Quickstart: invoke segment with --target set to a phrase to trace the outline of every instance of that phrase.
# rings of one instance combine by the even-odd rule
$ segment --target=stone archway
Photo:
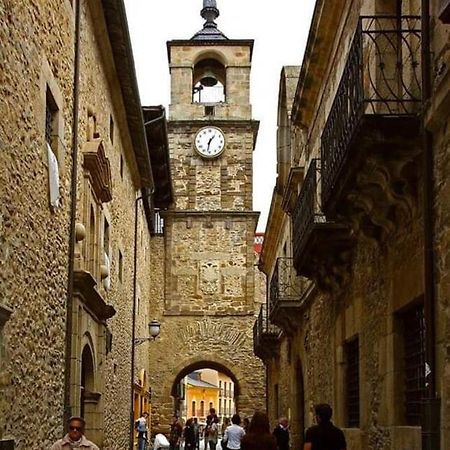
[[[235,373],[226,366],[223,361],[218,361],[221,359],[216,356],[211,359],[205,359],[193,358],[196,360],[190,362],[180,370],[178,374],[175,378],[172,386],[171,393],[174,403],[174,412],[180,413],[180,405],[181,401],[179,388],[181,380],[186,376],[195,371],[203,369],[211,369],[230,378],[233,383],[233,395],[234,407],[236,411],[239,411],[239,397],[241,389],[239,380],[236,376]],[[221,414],[221,407],[217,412],[220,417]],[[197,414],[187,414],[192,416]],[[217,405],[213,406],[217,409]]]

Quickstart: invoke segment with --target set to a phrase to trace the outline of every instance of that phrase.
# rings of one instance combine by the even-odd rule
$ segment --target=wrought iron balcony
[[[295,271],[292,258],[281,257],[277,259],[274,271],[271,278],[269,288],[269,318],[271,322],[277,325],[289,335],[295,331],[298,320],[298,315],[300,314],[308,292],[310,292],[311,282],[303,277],[299,277]]]
[[[254,354],[263,360],[265,360],[277,355],[278,351],[280,329],[275,325],[271,324],[268,317],[266,305],[261,305],[260,311],[257,319],[255,322],[253,330],[253,336]]]
[[[418,116],[421,104],[421,69],[420,65],[421,31],[420,16],[365,16],[360,18],[349,52],[348,57],[337,92],[321,137],[322,183],[322,205],[327,217],[335,217],[343,213],[339,210],[346,193],[345,187],[359,182],[357,175],[365,166],[369,165],[367,182],[362,181],[362,185],[377,184],[377,180],[371,179],[373,172],[379,179],[379,172],[389,173],[394,196],[403,194],[405,173],[399,173],[399,167],[415,157],[420,126]]]
[[[344,275],[340,270],[341,266],[348,261],[348,251],[353,245],[353,241],[351,231],[347,225],[327,221],[320,204],[320,197],[318,189],[320,178],[320,160],[313,159],[309,167],[293,213],[293,247],[294,255],[293,264],[298,274],[316,281],[320,288],[331,288],[336,283],[340,284]]]

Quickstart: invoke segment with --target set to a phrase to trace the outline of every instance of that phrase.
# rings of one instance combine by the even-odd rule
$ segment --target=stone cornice
[[[334,47],[333,44],[344,9],[342,0],[318,0],[316,4],[310,29],[299,78],[292,110],[292,120],[294,124],[307,127],[311,124],[316,106],[317,101],[324,79],[327,75],[327,68],[330,63],[330,57]]]
[[[171,47],[224,47],[241,46],[245,46],[250,47],[250,61],[252,60],[253,48],[254,44],[254,40],[238,40],[234,39],[222,40],[210,40],[176,40],[166,41],[169,64],[171,63],[171,53],[170,51]]]
[[[168,217],[192,217],[192,216],[209,218],[207,217],[218,217],[222,218],[233,217],[245,217],[258,219],[261,212],[253,211],[245,211],[223,210],[204,211],[190,210],[180,210],[176,211],[172,210],[167,210],[160,213],[163,218]]]
[[[79,295],[82,301],[96,318],[98,321],[103,322],[114,316],[116,312],[113,306],[106,304],[101,294],[95,289],[96,281],[88,271],[79,270],[74,272],[74,293]]]

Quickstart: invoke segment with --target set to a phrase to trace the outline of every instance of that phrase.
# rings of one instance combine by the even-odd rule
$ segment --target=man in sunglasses
[[[70,417],[68,424],[68,433],[61,439],[54,443],[50,450],[69,450],[73,449],[90,450],[100,450],[95,444],[90,441],[84,436],[85,422],[83,418],[79,417]]]

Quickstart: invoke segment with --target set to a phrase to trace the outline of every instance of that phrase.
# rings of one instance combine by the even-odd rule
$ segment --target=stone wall
[[[69,1],[23,2],[10,2],[0,1],[0,37],[2,44],[0,63],[1,83],[0,114],[2,118],[0,129],[0,302],[14,310],[5,327],[5,345],[9,362],[0,387],[0,438],[15,438],[19,449],[31,449],[36,442],[45,447],[62,432],[64,368],[65,305],[67,284],[68,234],[70,201],[69,184],[71,169],[70,151],[57,154],[60,171],[61,205],[54,213],[49,204],[47,149],[44,136],[45,124],[46,90],[49,85],[60,109],[61,140],[60,145],[64,150],[70,148],[72,105],[73,30],[74,18]]]
[[[335,423],[345,429],[349,449],[391,450],[422,449],[421,427],[408,425],[405,410],[405,371],[403,357],[404,335],[402,316],[409,309],[423,302],[424,289],[423,218],[423,175],[419,163],[416,169],[410,215],[396,214],[393,228],[380,239],[375,239],[354,227],[356,245],[346,273],[347,281],[331,290],[317,290],[303,302],[296,330],[292,336],[283,335],[280,339],[280,353],[267,360],[270,420],[289,410],[293,410],[293,449],[299,446],[301,430],[297,425],[303,415],[306,427],[313,423],[313,404],[326,401],[333,406]],[[426,122],[432,136],[435,159],[434,194],[436,289],[436,320],[437,394],[441,401],[441,449],[448,448],[448,389],[449,373],[448,344],[449,340],[447,262],[448,185],[447,181],[449,141],[448,119],[449,112],[448,30],[433,16],[432,25],[433,68],[440,67],[433,74],[433,95],[427,107]],[[302,125],[306,125],[307,143],[296,148],[297,160],[304,161],[306,166],[313,156],[317,157],[322,144],[320,139],[346,59],[346,53],[358,14],[380,12],[389,2],[349,2],[344,7],[336,2],[330,2],[327,10],[316,10],[317,18],[322,21],[316,39],[304,68],[306,72],[297,105]],[[346,345],[356,337],[359,341],[359,394],[360,422],[358,427],[349,429],[346,399]],[[278,239],[275,259],[264,264],[272,270],[277,256],[281,256],[284,244],[293,245],[286,236],[286,222],[282,229],[272,234],[271,239]],[[299,379],[297,360],[303,369],[304,403],[300,406],[293,392],[293,379]],[[404,2],[404,12],[418,14],[418,2]],[[324,78],[316,77],[315,84],[310,84],[308,77],[322,64]],[[278,223],[283,211],[273,212],[268,225]],[[439,2],[432,2],[432,14],[437,14]],[[339,8],[341,16],[329,14],[334,7]]]
[[[4,328],[4,341],[8,365],[0,368],[0,438],[14,437],[18,449],[47,448],[63,434],[64,380],[69,223],[73,100],[74,12],[68,0],[56,2],[0,2],[2,53],[0,69],[2,75],[0,109],[2,120],[0,133],[0,302],[13,311]],[[84,302],[75,301],[72,343],[73,359],[70,414],[80,414],[80,369],[83,346],[88,342],[93,352],[95,378],[92,387],[96,403],[95,414],[88,414],[88,431],[101,448],[116,449],[127,447],[129,441],[131,330],[133,280],[134,212],[136,193],[140,183],[120,86],[115,70],[101,2],[82,2],[81,19],[81,65],[77,210],[77,223],[84,226],[88,236],[80,239],[76,249],[76,271],[90,271],[95,283],[95,290],[106,303],[115,307],[116,315],[105,325]],[[146,276],[150,262],[150,237],[147,221],[139,205],[138,258],[139,277],[137,293],[139,301],[136,336],[147,336],[149,286]],[[83,153],[91,142],[101,142],[111,169],[112,202],[99,202],[84,164]],[[45,142],[45,118],[47,89],[51,94],[53,107],[58,109],[52,124],[52,148],[59,162],[61,206],[53,211],[49,204],[47,148]],[[105,281],[101,275],[105,237],[103,227],[106,219],[109,224],[109,277]],[[142,370],[148,371],[148,360],[144,344],[136,352],[136,379]],[[96,214],[96,231],[90,234],[89,208],[93,203]],[[112,333],[112,347],[107,346],[107,330]],[[119,266],[119,250],[122,255],[121,270]]]

